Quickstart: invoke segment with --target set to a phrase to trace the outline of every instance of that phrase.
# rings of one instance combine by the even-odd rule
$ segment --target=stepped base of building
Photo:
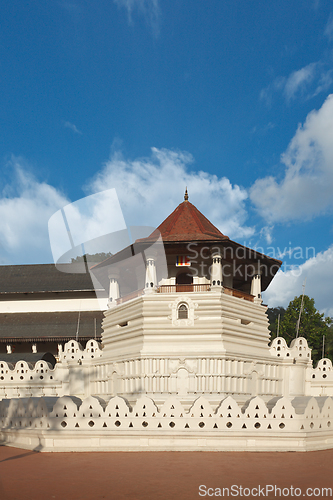
[[[296,436],[292,433],[286,433],[283,437],[277,433],[267,436],[252,432],[245,437],[242,433],[233,432],[227,435],[220,433],[205,433],[199,436],[187,435],[180,433],[173,433],[169,436],[151,432],[143,436],[139,433],[100,432],[93,436],[90,431],[82,432],[77,436],[65,431],[60,437],[56,432],[44,431],[2,431],[0,434],[1,444],[12,447],[42,452],[107,452],[180,451],[243,452],[297,452],[318,451],[333,448],[333,431],[324,434],[312,433],[302,433]]]

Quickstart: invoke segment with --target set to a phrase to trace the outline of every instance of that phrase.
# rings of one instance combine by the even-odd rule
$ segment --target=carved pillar
[[[116,305],[116,301],[120,296],[118,277],[117,275],[113,273],[109,273],[109,291],[108,308],[113,307]]]
[[[145,286],[145,293],[148,293],[156,291],[157,283],[157,278],[155,260],[152,256],[146,258],[146,265]]]
[[[222,286],[222,259],[221,252],[219,249],[215,249],[212,253],[211,279],[211,286],[213,289],[216,288],[221,288]]]
[[[262,303],[261,290],[261,276],[260,274],[256,274],[254,275],[253,275],[251,283],[251,294],[254,295],[254,302]]]

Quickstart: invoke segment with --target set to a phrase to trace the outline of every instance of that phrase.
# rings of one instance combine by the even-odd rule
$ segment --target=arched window
[[[178,308],[178,319],[188,319],[188,309],[187,305],[183,303],[184,304],[180,304]]]

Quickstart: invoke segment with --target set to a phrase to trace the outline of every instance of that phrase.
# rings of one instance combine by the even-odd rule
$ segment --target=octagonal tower
[[[152,396],[156,402],[163,402],[170,393],[180,396],[184,402],[193,400],[196,395],[203,394],[212,402],[220,400],[222,395],[231,394],[243,401],[253,394],[271,397],[280,394],[282,384],[279,364],[272,357],[268,349],[269,335],[266,307],[262,303],[261,292],[265,290],[281,265],[281,261],[266,256],[231,240],[223,234],[189,201],[186,189],[184,200],[147,238],[138,240],[132,245],[93,268],[97,279],[106,286],[106,280],[110,281],[109,308],[106,312],[103,324],[103,357],[97,361],[96,393],[118,394],[134,401],[141,392]]]

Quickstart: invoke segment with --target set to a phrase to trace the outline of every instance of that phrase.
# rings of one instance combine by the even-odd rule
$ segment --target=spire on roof
[[[186,188],[184,197],[184,201],[188,201],[188,200],[189,196],[188,198],[187,186]]]

